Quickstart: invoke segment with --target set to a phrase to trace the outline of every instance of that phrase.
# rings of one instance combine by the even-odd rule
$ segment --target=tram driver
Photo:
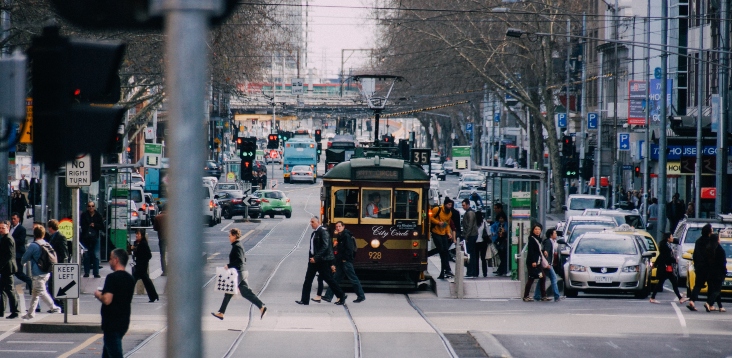
[[[364,211],[364,218],[389,218],[390,203],[382,203],[381,197],[381,193],[378,191],[374,191],[366,195],[369,201]]]

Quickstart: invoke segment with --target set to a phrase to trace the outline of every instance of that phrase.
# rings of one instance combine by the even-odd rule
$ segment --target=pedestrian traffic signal
[[[320,142],[322,139],[322,135],[321,129],[316,129],[314,133],[316,142]]]
[[[277,149],[279,146],[279,142],[278,135],[276,134],[271,134],[268,136],[268,140],[267,149]]]
[[[320,162],[320,158],[322,153],[322,143],[318,142],[317,145],[317,161]]]
[[[120,129],[126,108],[113,105],[118,102],[121,96],[120,82],[118,72],[124,55],[125,45],[121,42],[105,42],[87,41],[60,36],[58,26],[48,26],[43,29],[42,35],[32,39],[32,44],[28,51],[31,62],[33,109],[33,154],[35,163],[45,163],[49,169],[56,168],[74,159],[77,155],[87,153],[94,156],[121,151],[118,144],[124,132],[124,128]]]
[[[249,159],[242,159],[240,170],[240,176],[241,180],[251,182],[253,178],[253,160]]]
[[[253,162],[256,154],[257,146],[256,141],[256,137],[248,137],[246,138],[240,138],[236,139],[242,143],[239,145],[240,153],[240,158],[244,160],[249,160],[247,161]]]

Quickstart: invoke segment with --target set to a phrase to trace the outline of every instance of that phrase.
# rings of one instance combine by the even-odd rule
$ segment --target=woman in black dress
[[[246,269],[246,262],[245,251],[240,241],[242,234],[238,228],[234,228],[229,230],[229,240],[231,244],[231,250],[229,256],[229,262],[225,267],[225,269],[235,268],[238,275],[238,288],[242,296],[260,309],[260,319],[262,319],[267,312],[267,308],[249,287],[246,280],[248,273]],[[223,321],[225,311],[233,295],[226,293],[218,312],[210,312],[215,317]]]
[[[152,280],[150,279],[148,271],[149,267],[149,262],[152,257],[151,251],[146,236],[145,229],[136,229],[136,240],[133,249],[133,257],[136,265],[134,266],[133,275],[136,283],[138,280],[142,280],[149,298],[150,303],[157,301],[159,298]]]
[[[673,269],[673,265],[677,263],[672,247],[674,239],[672,234],[670,232],[666,232],[663,236],[664,240],[658,244],[660,253],[655,262],[656,271],[656,275],[658,279],[658,283],[654,289],[651,296],[650,302],[656,304],[660,302],[655,299],[657,293],[663,290],[663,284],[667,279],[671,282],[674,292],[681,303],[688,301],[688,298],[683,297],[680,293],[678,287],[678,280]]]
[[[526,264],[528,276],[524,291],[523,300],[525,302],[535,301],[534,299],[528,296],[535,279],[541,279],[543,276],[540,260],[541,252],[541,244],[542,240],[541,238],[542,226],[536,222],[532,227],[531,235],[529,236],[527,244],[527,251]],[[541,298],[546,297],[545,287],[542,285]]]

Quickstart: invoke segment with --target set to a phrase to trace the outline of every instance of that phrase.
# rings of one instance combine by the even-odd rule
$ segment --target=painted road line
[[[671,305],[674,309],[681,325],[684,338],[689,337],[689,333],[687,325],[684,317],[681,311],[678,306],[675,302],[670,302]]]
[[[73,344],[76,342],[64,341],[8,341],[5,343],[12,344]]]
[[[37,350],[0,350],[0,352],[25,353],[56,353],[57,351]],[[59,357],[63,357],[65,356],[61,356]]]
[[[59,356],[58,358],[67,358],[76,353],[77,353],[90,345],[96,341],[103,337],[103,335],[101,334],[96,334],[89,338],[78,346],[71,350]],[[56,352],[52,352],[50,353],[54,353]]]
[[[231,225],[233,224],[233,221],[229,223],[223,227],[220,231],[223,232]]]
[[[16,330],[20,328],[20,325],[16,325],[1,335],[0,336],[0,341],[1,341],[13,334]]]

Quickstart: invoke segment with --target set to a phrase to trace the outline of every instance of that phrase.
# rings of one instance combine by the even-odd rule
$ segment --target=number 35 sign
[[[430,164],[431,149],[412,149],[411,152],[411,162],[415,164],[422,165],[426,165]]]

